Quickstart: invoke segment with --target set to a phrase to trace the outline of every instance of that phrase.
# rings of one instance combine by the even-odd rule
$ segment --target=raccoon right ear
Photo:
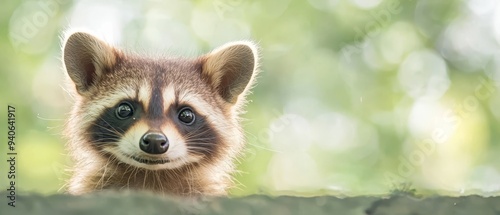
[[[240,95],[244,96],[246,91],[251,87],[254,77],[256,73],[258,56],[257,52],[257,48],[253,43],[245,41],[228,43],[206,55],[202,57],[202,74],[217,91],[224,100],[235,105],[239,99]]]
[[[115,65],[118,52],[114,48],[93,36],[87,33],[77,32],[70,35],[66,40],[63,50],[63,59],[66,70],[69,76],[74,83],[79,94],[85,94],[93,86],[98,82],[103,73],[110,71],[113,66]]]

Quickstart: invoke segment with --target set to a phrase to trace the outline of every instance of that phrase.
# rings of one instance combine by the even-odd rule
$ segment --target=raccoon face
[[[235,157],[243,145],[243,136],[237,119],[246,94],[253,82],[255,74],[257,55],[255,46],[248,42],[230,43],[208,54],[195,59],[147,58],[124,53],[89,34],[78,32],[69,36],[64,46],[63,59],[76,102],[67,125],[71,141],[79,144],[71,146],[82,148],[89,152],[94,152],[109,162],[125,163],[135,167],[153,170],[178,168],[191,164],[213,162]]]

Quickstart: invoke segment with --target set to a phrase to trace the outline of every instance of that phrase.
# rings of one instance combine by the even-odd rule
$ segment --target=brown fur
[[[227,190],[231,185],[231,174],[234,169],[234,162],[244,145],[243,133],[239,124],[239,115],[245,102],[245,97],[253,83],[256,74],[257,60],[256,50],[252,44],[247,42],[228,44],[211,53],[195,59],[165,58],[148,58],[123,52],[86,33],[76,32],[66,39],[63,56],[65,67],[70,81],[69,90],[75,100],[66,128],[68,140],[67,149],[75,164],[67,189],[71,194],[82,194],[103,189],[128,189],[147,190],[160,193],[184,196],[203,195],[225,195]],[[105,151],[104,148],[113,148],[112,144],[102,146],[93,143],[90,129],[105,109],[112,107],[122,98],[114,98],[122,92],[132,99],[137,98],[139,87],[147,85],[173,86],[177,95],[195,96],[195,99],[184,101],[206,114],[210,128],[215,130],[217,142],[213,150],[199,161],[171,169],[150,170],[134,166],[123,162],[111,153]],[[163,125],[169,125],[171,118],[156,119]],[[151,119],[141,118],[136,122],[152,125]],[[196,99],[203,101],[193,104]]]

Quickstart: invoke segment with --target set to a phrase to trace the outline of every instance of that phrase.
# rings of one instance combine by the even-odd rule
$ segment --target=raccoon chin
[[[159,157],[153,158],[154,157],[149,157],[138,155],[129,155],[116,150],[104,149],[105,152],[116,158],[117,161],[137,168],[141,168],[151,170],[174,169],[181,167],[188,164],[192,162],[192,159],[184,158],[179,158],[171,159]]]
[[[175,169],[183,166],[188,164],[189,163],[180,158],[171,160],[163,158],[153,158],[137,156],[123,155],[119,156],[117,156],[120,161],[127,164],[138,168],[142,168],[152,170],[171,169]]]
[[[157,159],[143,158],[134,156],[130,156],[133,160],[137,161],[137,162],[149,165],[159,165],[171,162],[171,160],[167,159],[161,159],[163,158]]]

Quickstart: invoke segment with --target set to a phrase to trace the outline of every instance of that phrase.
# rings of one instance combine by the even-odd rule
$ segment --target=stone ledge
[[[196,203],[176,200],[145,193],[123,192],[118,193],[114,192],[99,193],[81,196],[73,196],[61,194],[46,196],[38,194],[21,194],[16,197],[16,208],[7,205],[6,192],[1,192],[2,199],[0,209],[0,214],[74,214],[107,214],[112,215],[135,214],[250,214],[296,215],[303,214],[309,215],[324,214],[361,215],[369,215],[396,214],[401,215],[434,214],[452,215],[463,214],[500,215],[500,197],[483,197],[477,196],[455,197],[431,197],[420,199],[407,196],[394,196],[386,198],[372,197],[359,197],[339,198],[330,196],[314,197],[293,197],[289,196],[273,197],[258,195],[236,198],[217,198],[203,201]]]

